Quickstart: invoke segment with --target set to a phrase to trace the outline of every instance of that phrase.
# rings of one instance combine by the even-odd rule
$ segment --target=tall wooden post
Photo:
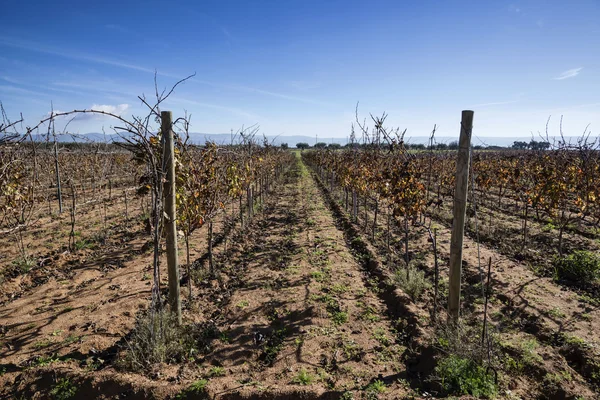
[[[171,311],[177,314],[178,323],[182,324],[180,292],[177,241],[176,214],[175,164],[174,161],[174,141],[172,127],[172,114],[169,110],[161,112],[162,128],[165,149],[164,153],[166,170],[166,180],[164,188],[165,211],[166,217],[165,225],[166,235],[169,294],[168,298]]]
[[[467,199],[468,180],[470,159],[470,146],[474,111],[464,110],[462,114],[458,154],[456,166],[456,184],[454,196],[453,219],[450,254],[450,272],[448,310],[448,316],[449,320],[457,323],[459,316],[462,267],[462,259],[464,228],[465,222]]]

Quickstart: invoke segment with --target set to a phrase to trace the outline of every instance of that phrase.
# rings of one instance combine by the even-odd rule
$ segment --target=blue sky
[[[51,102],[57,111],[94,107],[128,116],[146,113],[136,95],[154,93],[153,75],[156,69],[160,87],[168,87],[179,79],[195,72],[197,77],[179,87],[165,107],[180,117],[186,109],[192,116],[193,132],[221,133],[258,123],[265,134],[347,137],[357,101],[362,115],[388,113],[388,124],[408,129],[408,136],[426,136],[436,123],[441,136],[458,136],[461,109],[475,109],[475,135],[480,136],[529,136],[531,132],[544,131],[547,118],[551,115],[550,134],[557,134],[559,117],[564,115],[563,128],[567,135],[579,135],[589,123],[593,134],[600,134],[600,4],[599,0],[576,1],[284,1],[200,1],[178,2],[40,2],[4,0],[0,20],[0,100],[12,118],[22,112],[29,126],[49,112]],[[110,130],[111,120],[94,117],[73,122],[69,129],[81,133]]]

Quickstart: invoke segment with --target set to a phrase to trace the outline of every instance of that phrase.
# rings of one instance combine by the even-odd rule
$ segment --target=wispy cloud
[[[170,102],[178,103],[184,105],[215,109],[228,112],[248,119],[253,122],[257,122],[262,119],[262,117],[247,111],[237,108],[201,102],[196,101],[184,98],[174,96],[169,98]]]
[[[156,73],[159,76],[180,80],[181,76],[166,72],[157,72],[153,69],[148,68],[143,66],[79,52],[66,51],[26,41],[11,39],[5,37],[0,39],[0,45],[10,46],[36,52],[54,55],[70,59],[100,64],[152,74]],[[189,81],[219,88],[249,92],[288,100],[321,106],[331,107],[333,104],[313,99],[284,94],[247,86],[237,85],[222,84],[200,80],[194,78]]]
[[[552,79],[557,80],[562,80],[574,77],[578,75],[580,75],[579,74],[583,68],[584,67],[580,67],[578,68],[570,69],[563,72],[558,76]]]
[[[0,91],[4,92],[5,93],[11,93],[24,95],[37,96],[43,96],[47,97],[50,95],[43,93],[11,85],[0,85]]]
[[[107,65],[142,72],[155,74],[155,70],[150,68],[145,67],[130,63],[114,60],[109,58],[101,57],[79,52],[70,52],[48,46],[41,45],[31,42],[7,38],[0,38],[0,45],[18,48],[41,53],[49,54],[71,59]],[[161,73],[157,73],[160,75],[174,78],[178,77],[171,74]]]
[[[301,91],[305,91],[319,88],[321,85],[319,82],[311,81],[295,80],[292,80],[284,82],[288,85],[293,88]]]
[[[478,104],[470,106],[473,108],[480,108],[493,106],[500,105],[511,104],[519,102],[521,100],[509,100],[511,101],[505,101],[493,102]]]

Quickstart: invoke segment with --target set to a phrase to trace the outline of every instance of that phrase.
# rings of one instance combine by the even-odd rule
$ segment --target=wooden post
[[[473,117],[474,111],[464,110],[462,114],[458,154],[456,166],[456,184],[454,197],[453,220],[451,239],[450,258],[450,272],[448,310],[448,319],[457,324],[459,316],[462,267],[462,258],[464,227],[466,211],[470,154],[470,147]]]
[[[58,146],[55,134],[54,137],[54,148],[55,168],[55,172],[57,184],[57,194],[59,205],[59,213],[60,215],[63,211],[62,195],[60,175],[60,171],[58,155]]]
[[[164,189],[165,209],[166,219],[165,223],[167,254],[168,281],[169,287],[169,303],[171,312],[176,313],[179,325],[182,323],[180,293],[177,242],[176,213],[175,165],[174,160],[174,141],[172,127],[172,114],[169,110],[161,112],[162,128],[165,149],[164,153],[166,162],[166,180]]]

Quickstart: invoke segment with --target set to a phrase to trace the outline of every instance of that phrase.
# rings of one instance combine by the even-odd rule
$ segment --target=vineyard
[[[455,150],[434,150],[434,133],[426,150],[408,150],[399,131],[384,128],[385,117],[373,118],[374,128],[357,122],[363,137],[341,148],[287,150],[260,139],[257,128],[240,129],[228,145],[190,143],[188,116],[172,121],[170,112],[159,112],[160,96],[147,117],[127,120],[115,115],[121,143],[63,143],[54,129],[54,120],[73,114],[106,112],[83,110],[53,115],[23,132],[3,114],[0,147],[0,398],[65,399],[186,399],[216,398],[239,399],[402,399],[422,398],[595,399],[600,389],[600,145],[585,136],[575,143],[556,141],[543,150],[468,150],[464,234],[459,260],[458,294],[452,285],[456,211],[461,167]],[[33,133],[48,128],[44,140],[33,140]],[[460,306],[454,314],[450,298]]]

